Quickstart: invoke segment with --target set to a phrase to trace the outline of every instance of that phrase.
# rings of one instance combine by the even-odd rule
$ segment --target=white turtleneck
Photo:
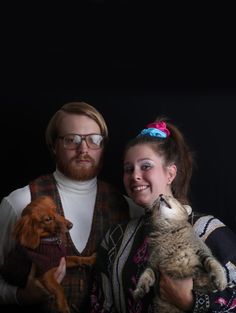
[[[69,179],[57,170],[53,174],[57,183],[57,187],[60,195],[65,217],[73,223],[73,228],[69,231],[74,244],[79,252],[82,252],[85,247],[88,240],[91,229],[92,222],[97,190],[97,178],[94,178],[88,181],[81,182]]]

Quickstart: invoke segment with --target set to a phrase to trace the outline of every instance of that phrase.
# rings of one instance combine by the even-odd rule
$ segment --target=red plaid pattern
[[[74,255],[89,256],[96,251],[99,244],[107,230],[111,225],[116,224],[129,219],[129,214],[128,205],[124,197],[113,187],[108,183],[98,180],[98,186],[91,232],[86,246],[82,253],[80,254],[75,247],[71,239],[69,234],[67,234],[66,243],[66,247],[67,255]],[[80,267],[67,269],[66,277],[63,280],[62,286],[64,287],[68,302],[71,308],[80,310],[79,309],[84,302],[88,293],[90,282],[92,268],[84,266],[85,267]],[[32,200],[42,195],[48,195],[52,197],[56,203],[58,212],[63,216],[64,214],[59,193],[57,188],[55,179],[53,175],[49,174],[40,177],[30,183],[31,196]],[[49,304],[48,309],[50,306],[50,312],[53,312],[53,305]]]

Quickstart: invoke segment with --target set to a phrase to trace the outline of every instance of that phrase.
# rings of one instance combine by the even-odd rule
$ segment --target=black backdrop
[[[76,25],[78,32],[73,38],[70,33],[63,33],[65,24],[61,22],[59,29],[53,28],[40,33],[42,24],[41,18],[33,35],[23,36],[25,30],[32,33],[32,23],[25,25],[15,24],[14,31],[8,31],[2,41],[1,62],[0,124],[1,140],[1,181],[0,196],[5,196],[14,189],[26,185],[29,180],[53,170],[54,167],[44,142],[44,131],[51,116],[63,104],[70,101],[85,101],[95,106],[104,115],[110,130],[110,140],[106,155],[104,168],[101,174],[103,178],[119,187],[123,192],[122,175],[122,152],[125,142],[136,134],[158,115],[166,115],[183,130],[190,145],[195,152],[197,167],[194,172],[191,188],[191,199],[194,209],[214,214],[236,231],[235,179],[236,175],[235,154],[235,123],[236,83],[235,73],[236,67],[234,42],[230,39],[228,42],[225,33],[219,38],[220,32],[210,32],[204,29],[206,36],[201,37],[196,29],[185,36],[177,32],[175,27],[171,29],[171,37],[159,30],[153,36],[143,28],[145,20],[137,19],[140,24],[138,30],[131,22],[131,28],[124,27],[124,20],[120,17],[116,19],[118,26],[110,30],[113,17],[110,13],[106,22],[102,23],[104,16],[96,9],[89,18],[75,20],[81,24]],[[80,25],[84,28],[86,24],[86,30],[82,35]],[[131,16],[127,14],[126,21]],[[47,33],[47,40],[43,37]]]
[[[85,89],[78,86],[78,90],[49,90],[41,89],[34,92],[13,92],[3,97],[1,105],[1,157],[2,177],[1,196],[7,195],[10,191],[26,184],[30,179],[53,170],[53,165],[44,142],[44,131],[48,121],[53,113],[65,102],[75,100],[84,100],[98,108],[104,116],[108,124],[110,132],[110,139],[102,175],[106,180],[112,182],[123,190],[122,177],[122,152],[125,142],[135,135],[159,114],[164,114],[179,126],[186,136],[189,143],[195,154],[197,166],[194,172],[191,188],[191,199],[195,208],[218,216],[232,228],[236,230],[236,219],[234,194],[235,190],[235,136],[234,105],[236,101],[236,92],[229,90],[214,90],[164,89],[156,89],[92,88]]]

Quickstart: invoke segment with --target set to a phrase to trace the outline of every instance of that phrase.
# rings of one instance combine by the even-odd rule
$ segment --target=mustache
[[[71,160],[71,161],[75,160],[82,161],[90,161],[93,165],[95,162],[95,160],[89,155],[85,155],[83,156],[74,156]]]

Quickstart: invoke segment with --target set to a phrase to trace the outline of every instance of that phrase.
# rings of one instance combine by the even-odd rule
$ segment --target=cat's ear
[[[192,212],[192,210],[191,206],[187,205],[183,205],[186,210],[189,216]]]

